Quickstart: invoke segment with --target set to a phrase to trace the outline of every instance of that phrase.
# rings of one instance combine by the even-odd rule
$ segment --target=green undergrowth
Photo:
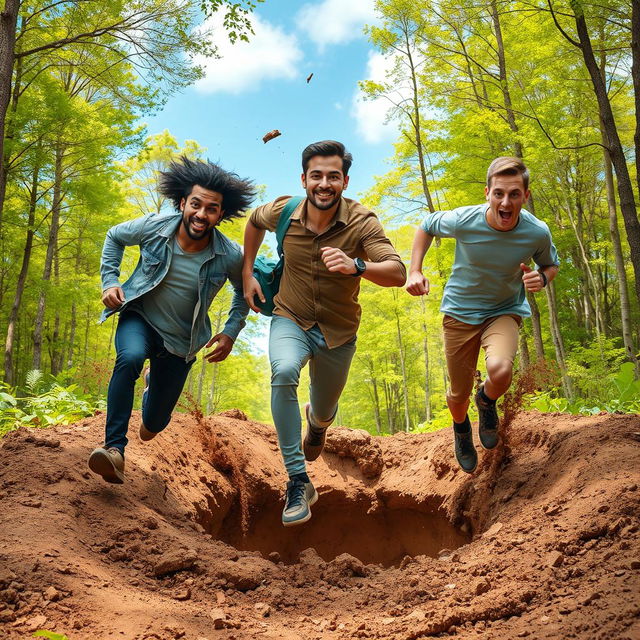
[[[66,635],[60,634],[45,630],[37,630],[33,635],[33,637],[41,637],[46,638],[50,640],[70,640]]]
[[[44,375],[38,370],[32,370],[27,375],[24,388],[14,388],[0,381],[0,436],[21,426],[38,427],[45,427],[70,424],[82,418],[94,415],[99,410],[104,410],[104,400],[83,392],[73,383],[68,383],[74,371],[69,370],[57,377]]]

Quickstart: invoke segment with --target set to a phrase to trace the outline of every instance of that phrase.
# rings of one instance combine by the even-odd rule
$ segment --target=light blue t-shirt
[[[439,237],[456,239],[455,257],[452,272],[444,290],[440,311],[468,324],[480,324],[488,318],[499,315],[512,314],[528,318],[531,314],[525,293],[520,263],[528,264],[532,258],[539,267],[558,265],[558,256],[547,225],[526,210],[522,209],[516,227],[508,231],[499,231],[492,228],[486,220],[487,204],[482,204],[429,214],[420,226],[428,234]]]
[[[183,358],[189,353],[191,332],[199,292],[198,288],[200,267],[211,254],[209,247],[199,252],[185,252],[174,237],[171,260],[167,274],[155,288],[143,295],[140,302],[135,309],[162,336],[166,350]]]

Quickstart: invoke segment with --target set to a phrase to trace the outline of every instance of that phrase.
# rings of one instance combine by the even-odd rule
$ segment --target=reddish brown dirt
[[[207,418],[179,414],[166,432],[148,444],[137,441],[138,415],[132,419],[125,486],[110,486],[86,470],[87,455],[102,435],[103,416],[68,427],[13,432],[0,442],[0,638],[30,638],[34,629],[49,629],[75,640],[266,639],[429,638],[636,640],[640,638],[640,416],[618,415],[579,417],[556,414],[521,413],[512,420],[504,449],[480,453],[483,462],[472,477],[459,471],[452,460],[451,431],[375,439],[358,430],[332,429],[324,457],[311,465],[311,475],[321,495],[309,524],[285,530],[279,523],[284,476],[273,428],[247,421],[239,412]]]

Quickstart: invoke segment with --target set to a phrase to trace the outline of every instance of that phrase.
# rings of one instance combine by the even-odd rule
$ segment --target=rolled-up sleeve
[[[374,216],[370,216],[363,222],[362,229],[362,244],[367,254],[368,259],[372,262],[382,262],[388,260],[396,261],[401,265],[406,276],[406,270],[401,258],[386,235],[382,226],[378,219]]]

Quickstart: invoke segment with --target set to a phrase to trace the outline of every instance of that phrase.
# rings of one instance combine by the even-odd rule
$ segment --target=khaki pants
[[[443,321],[445,352],[451,387],[447,393],[448,398],[456,403],[465,403],[472,391],[480,348],[485,350],[485,360],[490,357],[508,359],[513,363],[518,347],[518,334],[522,319],[515,315],[503,315],[490,318],[478,325],[467,324],[445,314]]]

